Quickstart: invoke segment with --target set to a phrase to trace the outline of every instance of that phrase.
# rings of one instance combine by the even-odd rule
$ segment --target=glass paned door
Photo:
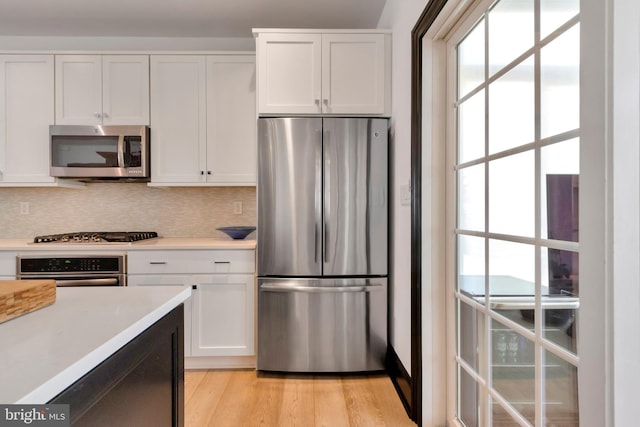
[[[450,139],[455,148],[452,164],[455,183],[455,277],[457,410],[457,420],[468,426],[575,426],[579,424],[577,372],[580,364],[577,349],[580,305],[579,290],[579,186],[580,164],[579,113],[580,30],[578,0],[499,0],[492,3],[482,2],[448,40],[452,69],[456,73],[448,95],[455,108],[451,116],[455,137]]]

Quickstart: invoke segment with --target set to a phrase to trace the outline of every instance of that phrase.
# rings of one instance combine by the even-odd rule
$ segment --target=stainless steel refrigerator
[[[388,141],[388,120],[375,118],[260,118],[258,124],[258,337],[257,369],[269,371],[307,372],[351,372],[383,370],[387,345]]]

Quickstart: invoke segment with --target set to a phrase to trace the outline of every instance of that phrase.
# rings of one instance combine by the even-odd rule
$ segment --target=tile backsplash
[[[89,183],[82,189],[50,188],[0,188],[0,238],[32,238],[37,235],[87,231],[157,231],[162,237],[211,237],[228,238],[225,234],[216,230],[217,227],[235,225],[256,225],[256,187],[150,187],[143,183]],[[238,201],[242,203],[242,214],[233,213]]]

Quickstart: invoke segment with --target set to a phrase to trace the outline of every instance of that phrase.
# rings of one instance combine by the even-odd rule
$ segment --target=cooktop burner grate
[[[34,237],[34,243],[126,243],[149,239],[158,237],[158,232],[76,232],[72,233],[58,234],[38,236]]]

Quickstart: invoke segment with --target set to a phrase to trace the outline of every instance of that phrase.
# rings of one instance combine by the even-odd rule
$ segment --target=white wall
[[[640,2],[636,0],[612,0],[613,14],[613,58],[613,72],[610,76],[613,87],[613,110],[612,114],[613,160],[612,170],[613,180],[613,286],[611,293],[612,298],[613,350],[613,423],[617,426],[638,425],[638,402],[640,378],[640,172]]]
[[[391,241],[392,247],[391,272],[391,288],[390,292],[392,328],[390,332],[390,341],[407,371],[411,373],[411,359],[410,290],[411,268],[410,257],[411,253],[410,206],[403,206],[400,202],[400,186],[410,184],[411,138],[411,31],[429,0],[388,0],[377,27],[392,30],[392,105],[390,157],[391,161]]]
[[[589,196],[581,198],[580,265],[588,265],[589,275],[581,274],[581,312],[589,314],[581,316],[578,340],[580,359],[579,379],[581,424],[588,426],[625,426],[638,424],[637,406],[638,386],[640,382],[640,225],[640,5],[637,0],[608,0],[600,2],[581,0],[581,78],[585,83],[581,89],[581,186],[589,189]]]

